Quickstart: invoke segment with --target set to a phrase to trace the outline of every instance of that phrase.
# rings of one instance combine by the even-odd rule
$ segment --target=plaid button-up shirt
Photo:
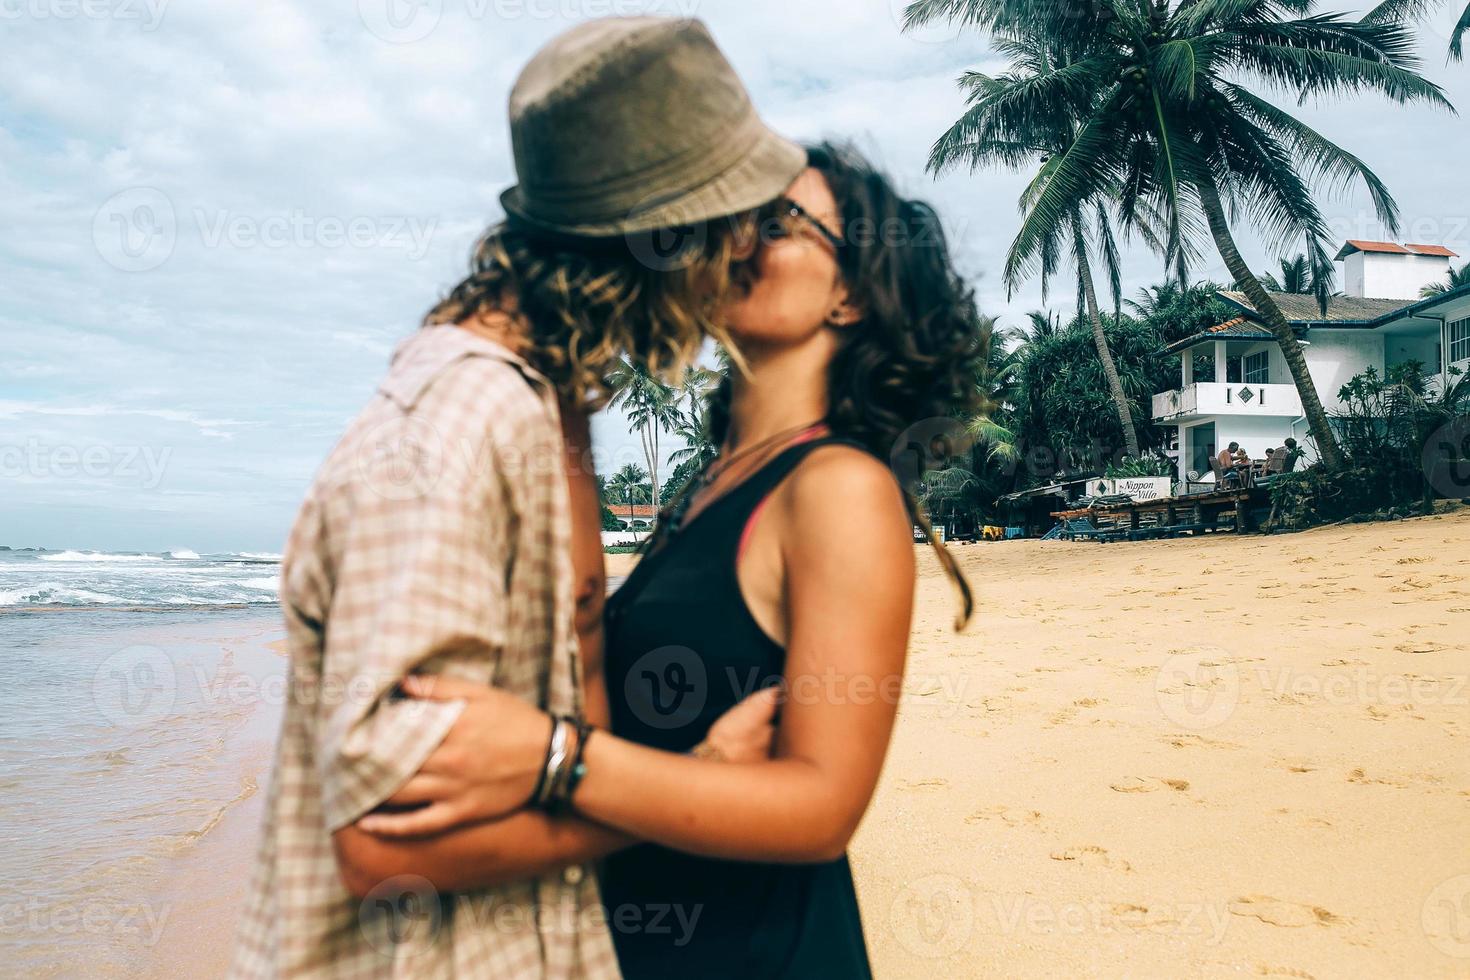
[[[557,402],[550,383],[509,350],[455,326],[425,328],[401,346],[379,391],[323,465],[292,529],[281,571],[281,596],[287,624],[291,682],[266,810],[263,838],[238,934],[231,977],[614,979],[619,975],[593,875],[584,868],[473,893],[438,895],[422,878],[391,882],[364,901],[355,900],[340,881],[330,836],[391,796],[437,747],[458,715],[460,704],[402,701],[392,693],[405,674],[423,669],[493,684],[560,714],[579,710],[581,697],[570,550],[570,513]]]

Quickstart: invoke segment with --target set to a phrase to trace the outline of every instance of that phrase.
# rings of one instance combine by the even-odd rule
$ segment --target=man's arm
[[[440,892],[488,887],[595,860],[637,842],[638,838],[574,816],[554,817],[528,809],[498,820],[468,824],[433,835],[393,838],[379,837],[354,824],[334,834],[334,845],[344,884],[361,898],[383,880],[411,873],[429,879]],[[733,764],[749,764],[770,758],[778,693],[769,689],[751,695],[715,721],[698,753]]]
[[[537,811],[522,811],[500,820],[476,824],[431,837],[399,840],[375,836],[350,825],[335,834],[333,842],[343,883],[354,896],[364,898],[383,881],[402,875],[416,875],[428,879],[439,892],[467,891],[527,879],[572,865],[595,861],[636,842],[626,834],[574,817],[553,817]]]

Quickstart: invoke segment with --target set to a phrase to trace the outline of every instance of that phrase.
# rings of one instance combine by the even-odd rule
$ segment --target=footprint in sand
[[[1083,845],[1052,852],[1049,857],[1053,860],[1075,862],[1081,866],[1092,868],[1102,868],[1126,872],[1132,870],[1130,864],[1125,860],[1111,856],[1106,849],[1093,845]]]
[[[1176,734],[1163,737],[1167,743],[1176,748],[1190,748],[1194,747],[1238,749],[1244,747],[1238,743],[1213,739],[1195,734]]]
[[[1316,767],[1300,764],[1287,764],[1286,769],[1290,772],[1300,774],[1310,773],[1316,771]]]
[[[1153,792],[1163,789],[1168,789],[1180,792],[1188,790],[1190,785],[1188,781],[1179,779],[1168,779],[1157,777],[1147,777],[1131,776],[1110,784],[1110,788],[1121,793],[1144,793]]]
[[[1298,980],[1318,980],[1314,975],[1304,970],[1290,967],[1257,964],[1255,968],[1256,975],[1263,977],[1294,978]]]
[[[941,778],[929,778],[917,780],[900,780],[897,785],[900,790],[906,792],[923,792],[939,790],[949,787],[948,780]]]
[[[974,824],[982,821],[999,820],[1010,826],[1014,827],[1038,823],[1043,815],[1038,811],[1001,805],[997,805],[974,812],[965,818],[966,824]]]
[[[1396,645],[1394,649],[1400,653],[1416,655],[1435,653],[1450,649],[1447,645],[1428,640],[1413,640]]]
[[[1229,912],[1238,916],[1255,918],[1265,923],[1279,927],[1298,928],[1314,925],[1328,926],[1341,923],[1341,918],[1327,910],[1317,906],[1284,901],[1270,896],[1250,895],[1235,899],[1228,906]]]
[[[1348,782],[1364,785],[1381,785],[1404,789],[1409,785],[1407,781],[1394,777],[1369,777],[1363,768],[1356,768],[1348,774]]]

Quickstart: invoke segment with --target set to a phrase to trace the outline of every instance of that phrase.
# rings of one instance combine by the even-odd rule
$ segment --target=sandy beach
[[[905,703],[880,790],[851,852],[878,977],[1468,977],[1470,963],[1470,510],[1438,517],[1269,537],[1232,535],[1143,544],[1013,542],[956,549],[978,593],[979,616],[966,637],[952,633],[950,589],[932,560],[923,568]]]
[[[1470,509],[1433,518],[1321,529],[1296,535],[1106,545],[1025,541],[956,548],[977,592],[979,615],[964,636],[952,631],[953,594],[926,549],[901,720],[877,798],[851,851],[878,977],[1470,977]],[[170,912],[157,940],[134,960],[144,977],[220,976],[251,857],[268,768],[275,713],[267,703],[231,729],[228,753],[239,773],[240,798],[158,873],[152,905]],[[260,651],[278,634],[265,618],[230,632]],[[609,571],[625,575],[632,559],[613,555]]]

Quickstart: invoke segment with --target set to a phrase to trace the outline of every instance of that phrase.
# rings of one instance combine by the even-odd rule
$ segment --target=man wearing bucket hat
[[[491,808],[513,815],[417,845],[439,847],[463,879],[388,872],[408,849],[363,834],[353,825],[398,791],[436,748],[470,740],[455,724],[465,704],[403,701],[399,684],[418,671],[489,683],[579,724],[539,735],[563,756],[575,750],[581,719],[603,720],[598,640],[603,586],[596,488],[582,466],[587,408],[604,401],[606,374],[622,355],[662,373],[692,360],[707,335],[720,333],[716,316],[754,239],[754,210],[779,196],[805,166],[805,152],[764,127],[734,72],[699,21],[634,18],[590,21],[555,39],[526,66],[510,98],[512,139],[519,183],[502,197],[507,218],[477,243],[468,277],[428,314],[423,329],[401,346],[380,389],[321,468],[293,527],[280,574],[292,677],[260,845],[231,969],[235,977],[617,977],[617,965],[587,862],[623,843],[612,832],[522,806],[544,788],[510,783]],[[731,710],[715,750],[728,758],[765,757],[770,701]]]

